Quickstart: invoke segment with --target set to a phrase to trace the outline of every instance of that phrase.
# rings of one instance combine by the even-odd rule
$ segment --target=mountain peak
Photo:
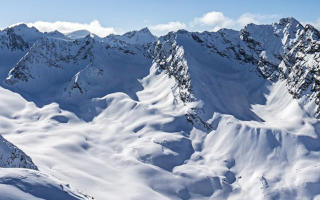
[[[146,33],[149,34],[153,35],[152,34],[149,29],[148,27],[145,27],[143,28],[136,32]]]
[[[60,38],[66,38],[66,36],[62,33],[56,30],[51,32],[47,32],[43,33],[45,34],[49,37]]]
[[[91,34],[88,30],[76,30],[78,31],[74,31],[66,34],[67,37],[71,39],[80,39],[85,37]]]
[[[287,18],[282,18],[279,20],[279,24],[281,25],[285,25],[290,24],[295,26],[299,25],[297,26],[302,26],[300,22],[294,18],[292,17],[285,17]]]
[[[107,36],[105,39],[107,41],[114,43],[115,41],[119,41],[124,42],[128,44],[138,44],[140,45],[154,42],[157,38],[157,37],[153,35],[147,27],[146,27],[139,30],[131,31],[126,33],[122,35],[116,35],[112,34]]]
[[[26,32],[35,32],[40,33],[37,28],[33,27],[34,26],[30,27],[24,23],[20,23],[22,24],[17,24],[9,27],[3,30],[9,31],[7,30],[12,30],[17,33]]]
[[[7,29],[17,29],[30,28],[24,23],[19,23],[21,24],[16,24],[8,27]]]
[[[146,26],[145,28],[143,28],[139,30],[131,31],[124,34],[122,35],[130,38],[136,37],[143,36],[143,37],[156,38],[150,31]]]
[[[3,46],[5,46],[9,49],[14,50],[20,50],[24,51],[30,47],[34,42],[43,36],[43,33],[39,32],[36,28],[27,26],[26,24],[20,23],[22,24],[18,24],[10,26],[0,31],[1,35],[3,35],[2,40],[2,44],[7,44]]]

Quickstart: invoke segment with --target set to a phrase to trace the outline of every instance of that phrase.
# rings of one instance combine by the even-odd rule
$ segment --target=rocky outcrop
[[[191,84],[190,77],[188,73],[188,67],[187,62],[184,57],[184,51],[183,47],[178,45],[175,39],[175,34],[172,33],[162,38],[156,43],[154,53],[154,58],[153,62],[157,64],[160,71],[164,70],[168,75],[169,77],[173,77],[177,82],[179,97],[184,102],[188,102],[192,101],[191,88]]]
[[[303,26],[298,21],[293,18],[283,18],[277,23],[270,25],[261,25],[249,24],[239,32],[226,29],[223,29],[217,32],[191,33],[192,38],[206,48],[211,52],[219,55],[225,57],[245,63],[249,63],[256,66],[260,75],[269,80],[274,81],[281,79],[287,81],[288,91],[296,98],[300,98],[306,96],[310,101],[314,101],[318,106],[315,116],[320,117],[320,104],[319,79],[320,69],[319,64],[320,58],[320,36],[319,31],[310,25]]]
[[[41,38],[44,34],[39,32],[37,29],[27,27],[27,25],[23,24],[19,24],[19,25],[7,28],[2,31],[0,31],[0,49],[6,48],[7,49],[11,51],[25,51],[29,49],[35,41]]]
[[[31,158],[18,148],[9,142],[0,135],[0,167],[5,168],[25,168],[37,170],[37,166],[32,162]]]

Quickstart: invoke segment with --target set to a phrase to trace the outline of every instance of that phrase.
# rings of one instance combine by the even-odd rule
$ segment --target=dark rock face
[[[25,168],[37,170],[37,166],[32,162],[31,158],[18,148],[9,142],[0,135],[0,167],[5,168]]]
[[[191,38],[202,46],[207,48],[211,52],[230,59],[237,60],[241,63],[248,63],[256,66],[256,69],[262,77],[271,81],[284,80],[287,82],[288,91],[292,94],[294,98],[301,98],[305,96],[311,101],[315,101],[318,106],[316,116],[320,118],[320,32],[310,25],[303,26],[298,21],[293,18],[284,18],[278,23],[270,25],[261,25],[249,24],[239,32],[227,29],[223,29],[217,32],[189,33],[171,33],[163,37],[163,42],[158,45],[162,47],[167,42],[166,38],[173,38],[180,34],[189,34]],[[181,65],[172,61],[169,65],[164,61],[159,65],[161,69],[166,69],[169,75],[173,75],[177,79],[181,88],[188,88],[187,95],[180,95],[183,101],[191,96],[192,84],[186,72],[183,78],[177,76],[177,71],[181,71]],[[171,40],[171,44],[180,45]],[[171,54],[174,55],[175,50],[170,50]],[[179,80],[185,81],[180,83]]]
[[[311,26],[307,25],[299,37],[299,41],[297,43],[285,56],[283,64],[283,69],[282,73],[284,78],[287,80],[288,88],[289,92],[296,98],[300,98],[305,95],[311,99],[315,99],[315,103],[320,107],[320,35],[319,31],[315,29]],[[320,111],[319,107],[316,115],[320,118]]]
[[[89,63],[93,60],[92,49],[94,41],[91,37],[87,37],[81,40],[69,41],[60,40],[43,37],[34,43],[32,47],[29,50],[26,56],[18,62],[10,72],[10,74],[14,79],[19,80],[26,82],[31,79],[35,79],[35,75],[31,71],[30,66],[39,64],[39,63],[47,65],[49,67],[60,69],[62,69],[61,63],[68,64],[78,64],[81,60],[85,60]],[[7,84],[14,84],[14,82],[8,79]]]
[[[0,50],[1,48],[5,48],[11,51],[25,51],[29,49],[35,41],[41,38],[44,34],[39,32],[37,29],[27,27],[24,23],[13,27],[7,28],[0,32]]]
[[[7,31],[8,39],[9,42],[8,43],[7,48],[14,50],[21,50],[23,51],[29,48],[29,44],[25,42],[21,36],[15,34],[13,30],[12,29],[8,29]]]
[[[173,77],[176,80],[179,91],[179,96],[183,102],[188,102],[192,101],[191,90],[191,82],[190,77],[188,73],[188,67],[185,59],[184,58],[184,52],[183,47],[179,46],[176,41],[174,34],[169,34],[168,36],[161,39],[157,43],[155,47],[154,56],[154,61],[158,66],[160,71],[163,70],[167,73],[169,77]]]

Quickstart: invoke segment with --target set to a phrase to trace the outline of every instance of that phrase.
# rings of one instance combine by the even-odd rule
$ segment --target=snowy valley
[[[157,38],[146,28],[121,35],[112,35],[102,38],[85,31],[66,34],[55,32],[44,33],[22,24],[0,30],[0,135],[0,199],[22,200],[27,199],[98,199],[150,199],[231,199],[320,199],[320,32],[310,25],[303,25],[293,18],[283,18],[279,22],[268,25],[249,24],[239,31],[224,29],[214,32],[189,32],[183,29]]]

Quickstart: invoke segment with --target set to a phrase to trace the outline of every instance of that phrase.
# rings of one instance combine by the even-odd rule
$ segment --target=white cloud
[[[67,22],[65,21],[48,22],[42,21],[37,21],[33,23],[27,23],[28,26],[32,26],[36,27],[39,31],[45,32],[49,32],[57,30],[60,32],[65,33],[69,33],[78,30],[88,30],[88,31],[97,35],[101,37],[104,37],[110,34],[115,32],[114,28],[110,27],[103,27],[98,20],[94,20],[88,24],[86,23]]]
[[[210,27],[212,31],[216,31],[222,28],[226,28],[239,29],[246,25],[247,24],[252,23],[259,24],[264,23],[268,23],[272,22],[277,19],[280,18],[279,15],[263,15],[259,14],[245,13],[239,17],[235,19],[230,18],[224,15],[222,12],[213,11],[211,12],[206,13],[201,17],[195,18],[191,24],[190,22],[190,26],[194,28],[197,27],[205,26],[206,28]]]
[[[218,27],[231,27],[234,25],[234,21],[231,19],[227,17],[221,12],[212,11],[203,15],[203,16],[199,18],[195,18],[192,24],[193,26],[196,25],[202,25]]]
[[[320,30],[320,18],[318,18],[316,22],[314,24],[315,27]]]
[[[318,18],[318,19],[312,22],[313,21],[305,21],[301,23],[304,25],[304,26],[308,24],[309,24],[315,27],[316,29],[320,30],[320,18]]]
[[[161,35],[165,34],[170,31],[176,31],[180,29],[188,29],[192,31],[206,30],[217,31],[222,28],[230,28],[238,30],[247,24],[250,23],[260,24],[265,23],[270,23],[275,21],[281,17],[278,15],[265,15],[249,13],[245,13],[237,18],[231,18],[224,15],[224,13],[216,11],[212,11],[204,14],[202,16],[194,18],[188,25],[179,21],[174,21],[162,24],[153,25],[149,26],[150,30],[157,35]],[[99,36],[104,37],[112,33],[117,33],[113,27],[103,27],[97,19],[89,23],[83,23],[60,21],[52,22],[38,21],[31,23],[27,23],[28,26],[33,26],[43,32],[48,32],[52,31],[57,30],[63,33],[69,33],[78,30],[86,30]],[[320,28],[320,17],[317,22],[312,23],[315,27]],[[148,20],[144,20],[144,23],[148,23]]]
[[[259,20],[258,22],[256,15],[250,13],[246,13],[242,15],[237,19],[237,22],[242,26],[244,26],[250,23],[259,24]]]
[[[186,28],[186,24],[176,21],[175,22],[171,22],[164,24],[160,24],[152,26],[150,26],[150,29],[154,31],[159,31],[163,32],[176,31],[180,29],[184,29]]]
[[[278,15],[264,15],[258,14],[246,13],[242,15],[237,19],[237,23],[242,26],[244,26],[250,23],[258,24],[274,22],[276,20],[280,18],[280,16]]]
[[[178,21],[170,22],[165,24],[161,24],[149,26],[150,30],[154,32],[158,35],[164,34],[170,31],[175,31],[181,29],[187,29],[195,31],[206,30],[217,31],[222,28],[229,28],[238,30],[244,27],[246,24],[253,23],[257,24],[274,22],[276,20],[281,17],[277,15],[265,15],[249,13],[245,13],[237,18],[231,18],[224,15],[224,13],[216,11],[212,11],[202,15],[201,17],[196,17],[187,25],[183,23]]]

